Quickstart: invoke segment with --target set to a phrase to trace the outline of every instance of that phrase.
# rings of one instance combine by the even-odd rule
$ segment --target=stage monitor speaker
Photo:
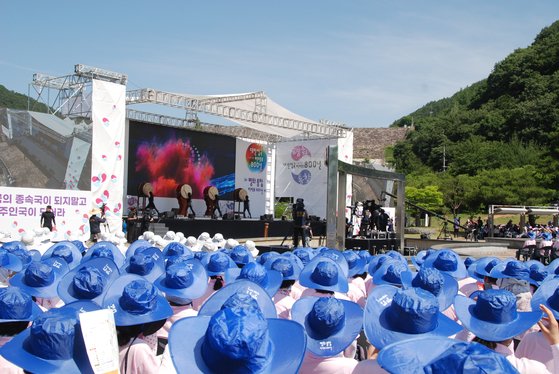
[[[175,217],[175,213],[172,209],[171,211],[167,211],[169,212],[164,213],[166,218],[170,219],[174,219]]]
[[[261,216],[260,215],[260,220],[265,221],[273,221],[273,215],[271,214],[266,214]]]
[[[394,232],[389,232],[389,238],[392,239],[396,239],[396,233]]]

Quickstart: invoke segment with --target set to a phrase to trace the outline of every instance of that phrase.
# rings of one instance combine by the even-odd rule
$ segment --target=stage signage
[[[267,145],[240,139],[236,139],[235,185],[236,188],[242,188],[246,190],[249,197],[249,206],[252,217],[258,217],[265,214],[266,200],[266,193],[269,189],[266,177],[266,172],[271,155],[267,154]],[[240,206],[241,213],[244,207],[242,203],[236,203],[236,210]]]

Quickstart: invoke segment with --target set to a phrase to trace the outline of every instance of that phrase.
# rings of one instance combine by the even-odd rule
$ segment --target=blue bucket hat
[[[238,245],[233,248],[229,254],[229,255],[233,261],[234,261],[237,266],[243,266],[251,262],[255,261],[252,255],[246,246],[242,245]]]
[[[119,269],[111,259],[100,257],[98,258],[91,258],[63,276],[59,283],[57,288],[60,299],[67,303],[79,300],[89,300],[100,305],[111,283],[120,276]]]
[[[491,289],[477,293],[476,301],[466,297],[458,295],[455,300],[454,304],[457,317],[468,330],[478,337],[488,341],[499,342],[513,337],[525,331],[539,321],[542,315],[541,311],[525,312],[517,312],[516,299],[515,295],[506,290]]]
[[[79,311],[71,303],[61,308],[51,309],[35,319],[30,327],[17,335],[0,349],[0,355],[14,364],[29,372],[40,373],[93,373],[87,354],[78,318]]]
[[[82,257],[80,250],[70,241],[62,241],[52,245],[47,251],[43,254],[42,259],[46,259],[52,257],[56,257],[63,258],[69,266],[70,270],[76,267],[80,264]]]
[[[405,263],[404,265],[401,261],[392,259],[387,259],[373,274],[373,284],[378,285],[384,284],[397,285],[399,286],[402,285],[402,273],[409,273],[409,277],[413,276]]]
[[[348,264],[349,270],[349,279],[357,275],[365,272],[366,270],[367,263],[365,259],[359,256],[357,252],[349,250],[342,251],[342,253],[346,260]]]
[[[536,233],[533,231],[531,231],[527,233],[528,238],[533,239],[537,238],[536,237]]]
[[[182,262],[177,263],[168,267],[163,275],[158,278],[155,282],[156,287],[164,293],[168,300],[179,299],[183,302],[186,300],[192,300],[201,297],[206,292],[208,285],[208,277],[205,269],[201,263],[193,258]]]
[[[372,256],[370,260],[369,260],[367,272],[372,276],[381,265],[385,262],[389,260],[393,260],[393,259],[385,254],[381,254],[373,256]]]
[[[553,238],[552,234],[549,232],[544,232],[542,235],[542,240],[547,241],[551,241]]]
[[[82,264],[92,258],[103,257],[111,259],[120,269],[124,264],[125,260],[124,256],[115,244],[107,241],[101,241],[94,244],[86,253],[81,261]]]
[[[1,248],[7,250],[8,252],[12,252],[15,250],[20,249],[27,250],[27,248],[23,242],[19,241],[8,241],[10,242],[3,243],[0,247]]]
[[[237,268],[236,263],[226,254],[222,252],[216,252],[206,257],[202,260],[202,264],[204,265],[209,276],[224,275],[226,269],[231,268]]]
[[[194,255],[190,249],[182,243],[173,241],[169,243],[164,247],[162,252],[164,257],[183,256],[189,257],[193,259]]]
[[[43,313],[39,306],[35,303],[30,295],[26,293],[18,287],[9,287],[5,288],[0,288],[0,323],[23,321],[31,321],[33,320]]]
[[[390,250],[385,254],[392,258],[396,260],[400,260],[402,262],[407,264],[407,261],[405,257],[399,252],[395,250]]]
[[[282,274],[275,270],[269,269],[255,262],[250,262],[241,269],[237,268],[231,268],[226,270],[225,277],[226,284],[228,284],[238,280],[245,279],[254,282],[264,288],[270,297],[273,297],[279,289],[283,280]]]
[[[452,276],[458,280],[468,277],[468,273],[463,261],[461,259],[459,255],[453,251],[449,249],[442,249],[437,252],[430,255],[426,258],[422,266],[433,267],[448,274]]]
[[[547,269],[550,274],[559,274],[559,258],[555,259],[550,263],[547,265]]]
[[[334,249],[332,249],[328,248],[320,253],[318,256],[323,258],[325,257],[334,260],[338,265],[341,269],[346,278],[349,276],[349,266],[346,260],[341,251]]]
[[[130,245],[127,249],[125,256],[127,258],[129,258],[136,253],[136,250],[143,248],[147,248],[152,247],[152,244],[148,241],[141,239],[139,239],[130,244]]]
[[[281,256],[279,255],[281,254],[275,251],[271,251],[269,252],[265,252],[258,256],[256,261],[262,265],[263,265],[269,260],[272,258]]]
[[[537,287],[540,287],[550,276],[550,274],[545,267],[532,266],[530,267],[529,268],[529,274],[528,279],[527,279],[529,283]]]
[[[108,308],[114,310],[115,324],[118,326],[128,326],[148,323],[165,319],[171,316],[173,312],[168,302],[160,291],[156,287],[143,277],[135,274],[125,274],[116,279],[109,287],[102,304],[103,308]]]
[[[36,261],[40,261],[42,256],[38,250],[29,250],[18,248],[16,248],[12,250],[8,250],[9,253],[19,258],[21,261],[24,268],[28,266],[31,262]]]
[[[69,270],[68,265],[63,259],[56,257],[52,257],[38,262],[33,262],[23,271],[14,275],[9,281],[12,286],[16,286],[33,296],[44,298],[53,298],[58,296],[57,287],[60,280]]]
[[[468,269],[469,276],[477,280],[477,281],[484,282],[485,276],[491,277],[491,270],[502,261],[495,257],[483,257],[474,262]]]
[[[540,304],[546,305],[553,313],[554,317],[559,320],[559,278],[555,278],[544,282],[536,291],[533,295],[531,300],[531,304],[532,310],[539,310]]]
[[[271,298],[264,289],[255,283],[247,280],[241,280],[228,284],[216,292],[209,298],[205,302],[200,309],[198,315],[211,316],[223,308],[227,301],[234,295],[248,295],[255,300],[264,316],[267,318],[277,318],[277,312],[274,304]],[[249,299],[244,298],[245,301]]]
[[[251,303],[233,302],[227,307],[217,311],[213,316],[202,316],[180,319],[173,324],[169,336],[169,350],[174,365],[178,372],[185,373],[229,373],[233,374],[250,373],[298,373],[305,351],[306,339],[303,327],[294,321],[279,319],[266,319],[259,309]]]
[[[453,277],[434,268],[424,268],[426,267],[420,269],[416,276],[412,279],[411,284],[404,284],[405,287],[417,287],[430,292],[437,298],[439,305],[439,309],[442,311],[446,310],[454,301],[455,296],[458,294],[458,282]]]
[[[432,249],[425,249],[427,250],[422,250],[418,252],[415,256],[411,257],[411,260],[414,265],[416,269],[419,269],[427,257],[432,254],[436,252],[436,250]]]
[[[74,244],[82,254],[87,251],[88,248],[85,245],[81,240],[71,240],[70,242]]]
[[[427,336],[429,337],[416,338],[391,344],[382,349],[378,356],[378,362],[381,367],[391,373],[396,374],[423,373],[491,373],[518,374],[516,368],[502,355],[478,343],[473,342],[469,343],[438,336]]]
[[[523,262],[516,260],[507,260],[509,261],[504,261],[494,266],[490,273],[490,277],[499,279],[502,278],[514,278],[520,280],[528,280],[529,276],[529,271]]]
[[[348,292],[349,287],[348,284],[347,276],[335,261],[329,258],[321,256],[317,256],[304,267],[299,276],[299,283],[303,286],[309,288],[321,290],[339,292],[344,293]]]
[[[293,305],[291,312],[292,316],[292,320],[297,322],[304,326],[307,336],[307,350],[318,356],[326,357],[333,356],[341,352],[354,341],[361,331],[363,318],[363,312],[359,305],[351,301],[341,300],[331,297],[305,297],[296,301]]]
[[[286,257],[280,257],[274,259],[271,263],[270,268],[274,270],[279,271],[282,275],[284,280],[298,280],[300,274],[302,270],[298,262]]]
[[[367,300],[364,315],[364,330],[368,340],[376,347],[381,349],[389,344],[416,337],[428,335],[451,336],[462,330],[461,326],[441,313],[438,302],[434,295],[429,292],[419,288],[400,289],[396,287],[387,285],[381,285],[374,288]]]
[[[314,258],[314,254],[312,250],[308,248],[304,247],[302,248],[298,248],[294,250],[293,251],[294,256],[295,254],[302,262],[304,266]]]
[[[263,265],[268,269],[272,269],[272,264],[278,259],[286,259],[290,261],[293,265],[295,267],[301,270],[303,269],[305,265],[303,263],[300,259],[300,258],[290,252],[286,252],[278,256],[276,256],[267,260]]]
[[[165,267],[166,269],[175,264],[186,262],[191,260],[195,260],[199,262],[201,265],[201,261],[197,259],[194,255],[191,257],[187,255],[183,255],[179,256],[172,256],[165,258]]]
[[[152,283],[165,272],[165,266],[164,259],[159,249],[152,247],[142,250],[142,253],[137,253],[127,260],[121,270],[122,273],[136,274],[142,276]]]
[[[14,272],[20,272],[23,268],[23,264],[20,258],[4,249],[0,248],[0,267]]]
[[[472,256],[468,256],[465,260],[464,258],[464,264],[466,267],[468,269],[472,263],[473,264],[476,260],[476,258]]]

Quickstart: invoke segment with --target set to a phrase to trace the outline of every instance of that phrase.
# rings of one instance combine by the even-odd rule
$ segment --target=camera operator
[[[292,215],[293,220],[294,224],[293,241],[294,247],[298,247],[299,243],[299,237],[301,237],[303,246],[307,248],[309,239],[308,233],[309,225],[309,219],[308,214],[304,206],[304,201],[302,198],[298,198],[293,206]]]

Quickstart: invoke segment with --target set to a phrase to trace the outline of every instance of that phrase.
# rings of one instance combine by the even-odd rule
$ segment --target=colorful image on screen
[[[173,128],[163,126],[130,121],[129,134],[128,185],[127,191],[129,195],[137,195],[137,189],[140,184],[148,182],[152,185],[155,197],[175,197],[177,186],[185,183],[191,185],[193,192],[193,198],[202,199],[204,187],[212,185],[217,186],[220,196],[234,191],[235,151],[236,138],[226,136],[190,130]]]

